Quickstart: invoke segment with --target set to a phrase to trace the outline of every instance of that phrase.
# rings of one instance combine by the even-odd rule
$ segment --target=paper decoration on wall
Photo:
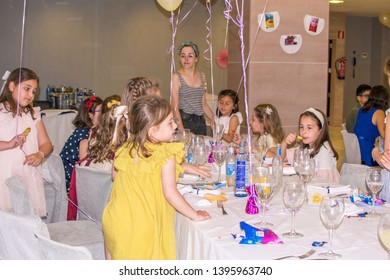
[[[307,33],[311,35],[316,35],[320,34],[323,30],[325,25],[325,20],[322,18],[321,18],[314,16],[309,15],[305,15],[304,20],[304,27]]]
[[[271,12],[269,13],[262,14],[264,13],[262,13],[258,15],[258,24],[260,24],[261,29],[266,32],[271,32],[275,31],[278,27],[280,22],[280,17],[278,12]]]
[[[282,35],[280,38],[280,46],[282,47],[283,51],[287,53],[288,54],[293,54],[297,52],[298,52],[301,47],[302,43],[302,36],[299,34],[290,34],[288,35]]]

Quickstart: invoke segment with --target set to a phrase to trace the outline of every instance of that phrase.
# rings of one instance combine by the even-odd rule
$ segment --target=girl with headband
[[[308,148],[310,152],[310,157],[315,159],[316,167],[316,176],[326,179],[339,184],[340,176],[337,167],[338,154],[332,144],[330,139],[327,119],[323,112],[314,108],[309,108],[302,113],[299,118],[299,134],[304,148]],[[281,142],[282,156],[285,156],[289,163],[293,164],[294,150],[299,147],[287,149],[287,146],[294,144],[297,138],[296,133],[291,133]]]

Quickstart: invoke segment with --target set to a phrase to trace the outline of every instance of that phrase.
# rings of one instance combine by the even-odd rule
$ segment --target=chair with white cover
[[[349,132],[345,130],[341,130],[342,138],[343,136],[344,148],[344,163],[359,164],[361,164],[361,158],[360,147],[357,136],[353,133],[349,133]]]
[[[30,201],[21,176],[12,176],[14,177],[7,178],[4,183],[8,186],[11,201],[15,213],[22,215],[33,215],[33,209],[31,205]]]
[[[359,164],[357,164],[343,163],[340,173],[340,183],[345,185],[349,185],[353,188],[358,188],[365,192],[367,191],[365,176],[366,172],[369,167],[370,166]]]
[[[35,235],[37,239],[39,248],[43,259],[48,260],[92,260],[92,256],[90,252],[87,248],[80,246],[72,246],[57,242],[50,239],[45,232],[41,230],[35,231]]]
[[[76,187],[78,206],[79,209],[78,214],[78,220],[91,219],[101,224],[103,211],[109,200],[112,184],[111,172],[97,169],[91,167],[76,165]]]
[[[52,153],[46,160],[47,167],[49,171],[50,178],[45,181],[45,193],[48,215],[48,216],[45,222],[50,223],[57,222],[66,221],[67,215],[67,207],[68,203],[66,191],[65,174],[62,159],[58,154]]]
[[[49,233],[50,239],[57,242],[72,246],[82,246],[87,248],[91,253],[94,259],[104,259],[104,250],[103,237],[100,224],[87,220],[79,221],[68,221],[44,224],[40,218],[30,214],[28,212],[21,215],[3,212],[0,221],[0,258],[11,259],[39,259],[41,256],[36,251],[36,243],[30,242],[35,231],[42,228],[42,222]],[[28,197],[25,185],[20,184],[16,187],[9,187],[10,197],[15,196]],[[26,252],[18,250],[18,246],[25,247]],[[20,210],[16,210],[20,213],[24,211]],[[30,245],[34,248],[29,247]]]

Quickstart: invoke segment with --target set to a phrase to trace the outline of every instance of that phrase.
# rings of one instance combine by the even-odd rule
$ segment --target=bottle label
[[[236,188],[245,188],[245,181],[246,161],[237,161],[236,167]]]

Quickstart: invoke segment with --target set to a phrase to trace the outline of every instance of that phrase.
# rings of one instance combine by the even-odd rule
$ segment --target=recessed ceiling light
[[[329,3],[334,4],[340,4],[344,2],[343,0],[329,0]]]

